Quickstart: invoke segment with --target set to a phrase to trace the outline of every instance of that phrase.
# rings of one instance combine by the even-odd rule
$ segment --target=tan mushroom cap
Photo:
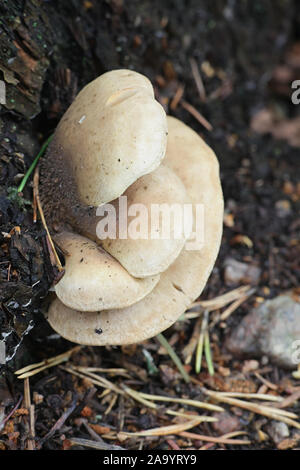
[[[73,309],[77,309],[85,311],[116,308],[121,308],[129,306],[146,296],[155,286],[159,280],[159,276],[148,277],[142,280],[133,278],[114,258],[107,253],[94,242],[82,236],[68,232],[64,232],[55,236],[55,241],[61,248],[65,255],[65,274],[61,280],[55,285],[55,290],[58,297],[64,304]]]
[[[202,194],[207,191],[207,186],[202,179],[202,174],[200,177],[200,172],[203,172],[204,161],[209,161],[211,166],[216,159],[214,152],[196,132],[181,121],[171,116],[167,116],[167,120],[169,131],[169,136],[167,146],[166,156],[164,160],[164,164],[173,170],[180,178],[187,189],[189,196],[193,203],[197,203],[201,202]],[[204,186],[201,189],[200,185]]]
[[[56,130],[50,148],[52,155],[63,155],[65,163],[71,171],[77,186],[78,195],[81,202],[87,205],[96,206],[113,200],[121,195],[136,179],[158,167],[165,154],[167,134],[166,116],[162,107],[155,99],[152,85],[148,79],[139,73],[130,70],[122,69],[108,72],[102,75],[83,88],[62,118]]]
[[[155,275],[165,271],[180,253],[190,233],[184,233],[184,227],[180,223],[180,214],[183,214],[183,205],[190,202],[185,187],[179,177],[169,168],[161,164],[155,171],[140,178],[128,188],[124,194],[126,198],[125,202],[129,216],[127,221],[129,236],[123,239],[119,237],[115,239],[108,238],[100,242],[104,249],[118,260],[132,276],[142,278]],[[121,218],[120,211],[117,209],[117,219],[120,223]],[[162,220],[160,209],[166,213],[166,217]],[[153,230],[158,239],[153,239],[151,230]],[[134,238],[137,231],[143,238]],[[134,230],[130,233],[131,225]],[[156,217],[157,213],[157,224],[155,224]],[[117,200],[116,209],[119,205]]]
[[[214,153],[193,130],[175,118],[169,118],[169,132],[167,154],[167,164],[172,165],[180,157],[185,162],[180,174],[193,201],[204,204],[204,223],[205,242],[203,248],[197,251],[189,251],[184,249],[174,263],[161,275],[160,280],[156,286],[145,298],[131,306],[124,309],[119,309],[90,313],[76,312],[66,307],[57,299],[51,304],[48,313],[48,320],[53,328],[64,337],[76,343],[91,345],[118,345],[136,343],[156,335],[160,332],[171,326],[186,309],[201,293],[212,269],[219,249],[222,234],[223,212],[223,199],[219,176],[219,166]],[[189,179],[188,173],[197,173],[197,178]]]

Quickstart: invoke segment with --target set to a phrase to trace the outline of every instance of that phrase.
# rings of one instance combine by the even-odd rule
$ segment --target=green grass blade
[[[51,140],[52,140],[53,134],[48,137],[48,138],[43,144],[40,150],[32,163],[23,178],[18,188],[18,193],[22,192],[29,178],[36,166],[40,157],[43,155]]]
[[[204,344],[205,356],[207,364],[209,374],[212,376],[214,375],[214,369],[211,352],[209,334],[208,329],[205,334],[204,340]]]
[[[156,337],[160,343],[166,350],[178,369],[186,383],[190,383],[190,378],[185,369],[180,359],[172,347],[168,342],[164,336],[160,333]]]

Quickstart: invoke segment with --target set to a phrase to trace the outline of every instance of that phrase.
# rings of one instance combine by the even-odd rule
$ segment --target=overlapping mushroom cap
[[[151,208],[164,206],[176,210],[176,207],[189,203],[190,199],[184,185],[179,177],[171,167],[161,164],[156,170],[151,173],[140,178],[128,188],[124,195],[127,199],[127,205],[129,209],[128,224],[134,222],[135,210],[142,206],[143,211],[137,221],[144,225],[147,225],[146,238],[138,238],[128,237],[124,239],[117,238],[113,239],[108,238],[102,241],[103,248],[118,260],[127,270],[131,275],[140,278],[156,275],[166,270],[171,263],[176,259],[183,247],[186,239],[190,233],[183,233],[177,238],[175,238],[176,226],[176,218],[170,212],[170,224],[168,238],[162,239],[163,224],[157,225],[156,239],[151,232]],[[117,220],[120,219],[119,209],[117,209]],[[130,208],[133,208],[132,214]]]
[[[63,232],[55,237],[55,241],[65,254],[65,274],[55,287],[55,290],[58,297],[64,304],[74,309],[79,309],[85,311],[126,307],[131,305],[147,295],[152,290],[159,280],[159,276],[148,277],[143,279],[135,278],[129,274],[117,260],[111,256],[94,242],[79,235],[68,232]]]
[[[64,337],[74,342],[91,345],[118,345],[139,342],[151,337],[171,326],[186,309],[202,292],[215,261],[221,240],[223,213],[223,201],[217,160],[213,152],[194,131],[177,119],[165,116],[160,125],[160,141],[158,137],[159,128],[154,138],[156,151],[161,156],[147,167],[150,171],[137,176],[135,159],[140,159],[139,152],[134,146],[129,148],[128,158],[132,163],[131,181],[111,203],[118,208],[119,197],[125,194],[129,206],[136,203],[141,204],[149,211],[151,204],[181,204],[192,203],[194,219],[193,232],[200,229],[203,233],[203,244],[192,248],[190,233],[185,233],[177,239],[160,239],[110,238],[96,241],[102,248],[93,241],[81,235],[70,233],[70,224],[72,220],[68,218],[68,229],[54,237],[66,254],[65,276],[55,287],[57,297],[50,306],[47,316],[52,327]],[[98,92],[101,97],[106,93],[105,99],[97,101],[98,109],[93,110],[95,121],[99,123],[98,117],[107,112],[107,102],[112,106],[124,105],[144,93],[142,76],[133,72],[115,71],[106,74],[93,82],[83,90],[94,90],[95,81],[105,89]],[[87,234],[87,220],[91,221],[91,233],[96,226],[97,219],[93,210],[91,217],[86,215],[91,208],[80,205],[80,214],[72,228],[78,231],[80,216],[85,224],[81,233]],[[121,120],[111,123],[115,137],[120,132],[126,143],[134,137],[130,131],[125,135]],[[135,123],[137,129],[134,135],[151,131],[149,125],[144,124],[149,107],[145,106],[143,119]],[[40,188],[45,204],[52,203],[49,197],[54,191],[47,180]],[[99,184],[109,186],[116,175],[115,166],[112,172],[100,177]],[[119,74],[126,85],[124,89],[109,83],[109,76],[113,78],[114,73]],[[203,217],[200,228],[195,221],[196,205],[203,205]],[[67,167],[73,166],[73,152],[78,152],[75,147],[68,153]],[[163,163],[159,165],[166,146],[165,136],[166,122],[169,130],[166,153]],[[148,80],[144,78],[147,97],[151,95]],[[97,156],[95,165],[101,169],[101,152]],[[123,119],[132,116],[122,107]],[[59,140],[63,139],[61,123],[58,128]],[[97,135],[97,142],[106,137],[100,131]],[[52,154],[63,161],[64,157],[58,156],[57,147]],[[85,190],[76,187],[75,192],[83,194]],[[76,154],[74,162],[85,158]],[[74,178],[73,183],[80,185],[80,179]],[[101,188],[102,194],[110,194],[108,190]],[[67,126],[68,120],[62,118],[63,126]],[[109,149],[101,144],[107,151],[104,158],[108,158]],[[51,150],[46,156],[48,166]],[[94,193],[99,195],[99,189],[93,188]],[[116,209],[117,221],[121,218]],[[140,91],[133,93],[136,86]],[[93,132],[98,132],[95,124]],[[176,231],[173,224],[171,231]],[[149,134],[149,142],[153,137]]]
[[[73,174],[80,200],[86,204],[95,206],[111,201],[119,196],[134,182],[140,177],[152,171],[158,167],[165,153],[167,134],[167,128],[164,110],[154,98],[153,88],[149,80],[141,74],[128,70],[115,70],[103,74],[83,88],[62,118],[55,132],[55,137],[51,145],[60,149]]]

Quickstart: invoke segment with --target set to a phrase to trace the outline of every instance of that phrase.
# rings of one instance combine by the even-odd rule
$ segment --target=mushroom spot
[[[180,292],[184,294],[185,294],[182,288],[178,285],[174,283],[172,284],[175,289]]]

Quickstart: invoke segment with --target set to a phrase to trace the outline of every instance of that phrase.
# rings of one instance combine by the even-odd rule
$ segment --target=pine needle
[[[193,332],[191,337],[188,342],[184,347],[182,351],[182,354],[185,360],[185,365],[186,365],[190,364],[198,343],[200,331],[201,331],[201,325],[202,319],[200,318],[199,317],[195,323]]]
[[[196,403],[192,400],[177,399],[173,400],[168,397],[161,397],[154,395],[148,395],[147,393],[147,398],[145,398],[145,394],[132,389],[125,385],[121,386],[127,394],[140,403],[147,407],[154,409],[158,409],[158,405],[148,400],[149,397],[152,400],[156,400],[167,401],[171,402],[176,400],[177,403],[183,403],[183,400],[187,404],[191,404],[192,401],[194,405],[196,407],[208,408],[206,405],[211,406],[205,403],[197,402]],[[187,417],[189,419],[192,417],[186,413],[179,412],[172,410],[167,409],[164,414]],[[218,419],[213,417],[205,416],[196,416],[203,421],[209,422],[218,421]],[[221,408],[217,407],[218,412]],[[160,400],[165,398],[167,400]],[[214,408],[216,406],[210,405]]]
[[[100,386],[101,388],[108,389],[115,392],[119,394],[124,394],[123,390],[122,390],[110,381],[107,379],[91,372],[87,372],[84,367],[66,366],[60,366],[60,368],[72,374],[82,378],[87,379],[94,384]]]
[[[283,401],[282,397],[277,396],[269,394],[255,393],[234,392],[218,392],[220,395],[234,398],[238,398],[255,399],[269,401],[277,402],[281,403]]]
[[[156,337],[160,343],[166,350],[178,369],[186,383],[190,383],[190,378],[185,369],[180,359],[173,349],[164,336],[160,333]]]
[[[271,419],[281,421],[298,429],[300,429],[300,423],[291,418],[299,418],[296,414],[280,409],[273,407],[260,405],[242,400],[225,396],[218,392],[209,391],[209,390],[202,388],[202,391],[207,395],[217,400],[217,401],[225,403],[245,409],[261,415],[266,416]]]
[[[214,298],[209,300],[205,300],[197,301],[191,304],[190,308],[201,307],[210,311],[217,310],[221,308],[238,299],[247,295],[250,290],[251,285],[246,285],[232,290],[226,293]]]
[[[192,433],[184,431],[179,434],[180,436],[195,440],[204,441],[222,444],[239,445],[251,444],[251,441],[247,440],[242,440],[232,439],[232,437],[245,434],[244,432],[239,432],[227,434],[224,435],[219,437],[209,436]]]
[[[166,413],[167,414],[175,416],[184,417],[188,419],[190,419],[193,415],[181,412],[179,412],[172,410],[167,410]],[[203,422],[217,422],[218,420],[218,418],[209,416],[201,415],[203,416],[196,416],[200,418],[202,421]]]
[[[140,393],[124,385],[122,387],[126,393],[137,401],[145,406],[153,409],[157,409],[157,405],[154,403],[153,403],[142,397]]]
[[[201,329],[199,337],[196,351],[195,370],[196,374],[199,374],[201,370],[202,359],[204,343],[204,339],[208,324],[208,310],[205,310],[203,316],[202,324],[201,325]]]
[[[206,409],[212,411],[217,411],[221,412],[225,410],[220,406],[209,403],[203,402],[197,400],[181,398],[172,397],[157,395],[146,394],[146,393],[139,392],[140,396],[149,400],[160,401],[170,402],[183,404],[193,406],[197,408],[201,408]]]
[[[194,418],[184,423],[177,424],[149,429],[144,431],[136,432],[130,433],[132,432],[122,432],[118,434],[118,438],[122,440],[125,438],[135,436],[141,437],[154,436],[163,436],[173,434],[177,434],[184,431],[192,428],[196,426],[201,423],[201,418]]]
[[[237,310],[238,307],[253,293],[254,293],[255,289],[250,289],[245,296],[241,297],[241,298],[236,300],[229,306],[224,310],[220,316],[220,321],[224,321],[227,320],[232,313]]]
[[[46,369],[62,363],[69,360],[71,355],[75,352],[79,351],[82,346],[77,346],[66,352],[56,356],[37,363],[32,364],[15,371],[15,374],[18,375],[18,379],[25,379],[34,375]]]
[[[205,333],[204,342],[205,356],[207,364],[209,374],[212,376],[214,375],[214,368],[212,358],[210,345],[209,334],[208,329]]]

